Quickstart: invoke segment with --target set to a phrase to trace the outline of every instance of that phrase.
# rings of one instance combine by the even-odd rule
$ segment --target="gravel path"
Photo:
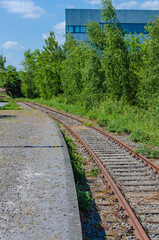
[[[54,239],[67,240],[78,240],[82,239],[81,234],[81,228],[75,189],[71,167],[65,143],[58,128],[52,120],[38,111],[29,110],[11,111],[1,111],[0,112],[0,197],[0,239],[5,240],[50,240]]]

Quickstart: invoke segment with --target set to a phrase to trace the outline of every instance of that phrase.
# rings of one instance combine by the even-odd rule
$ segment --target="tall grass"
[[[14,101],[12,100],[8,102],[7,105],[3,106],[5,107],[0,108],[0,110],[22,110],[22,108]]]
[[[150,106],[146,109],[136,106],[132,106],[122,100],[118,101],[110,99],[106,99],[96,107],[90,110],[86,110],[80,103],[73,105],[62,102],[60,98],[55,98],[51,100],[36,99],[30,101],[36,102],[67,112],[81,116],[85,116],[91,120],[96,120],[99,125],[104,127],[107,130],[111,132],[122,133],[126,133],[130,134],[130,137],[133,141],[145,143],[155,147],[159,147],[159,108],[157,104]]]

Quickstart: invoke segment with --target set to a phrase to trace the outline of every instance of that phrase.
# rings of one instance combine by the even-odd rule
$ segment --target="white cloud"
[[[44,40],[47,40],[50,34],[48,33],[44,33],[42,36],[43,41]]]
[[[0,2],[0,6],[5,9],[9,12],[14,13],[21,14],[23,18],[34,18],[32,19],[38,18],[43,14],[45,13],[45,10],[38,6],[31,0],[21,1],[23,0],[4,0]]]
[[[100,3],[100,0],[84,0],[84,2],[88,2],[87,3],[92,5],[96,5]]]
[[[63,44],[65,40],[65,35],[64,37],[65,33],[65,28],[66,24],[64,20],[63,22],[61,22],[57,24],[53,27],[53,30],[55,35],[56,41],[58,41],[59,44]],[[42,36],[43,41],[44,40],[47,40],[50,35],[49,31],[48,33],[44,33]]]
[[[128,1],[130,2],[125,2],[115,5],[117,9],[129,9],[137,7],[138,8],[139,7],[139,3],[136,1]]]
[[[148,9],[151,10],[149,9],[154,10],[158,10],[159,8],[159,1],[157,0],[153,1],[146,1],[140,4],[140,9]]]
[[[143,9],[154,10],[158,10],[159,8],[159,0],[156,0],[152,1],[146,1],[142,2],[136,1],[129,1],[118,4],[115,4],[115,7],[118,9]]]
[[[65,35],[65,28],[66,24],[64,20],[63,22],[61,22],[55,25],[54,27],[54,31],[56,38],[56,40],[60,43],[58,44],[63,44],[65,40],[64,33]]]
[[[65,21],[61,22],[55,25],[54,28],[59,31],[64,31],[65,29]]]
[[[18,43],[19,42],[13,41],[6,41],[5,43],[1,44],[1,47],[6,49],[10,49],[17,50],[23,49],[25,48]]]
[[[119,1],[122,3],[117,4],[118,1],[114,1],[116,0],[112,1],[114,6],[115,6],[116,9],[142,9],[155,10],[159,10],[159,0],[150,1],[146,1],[142,2],[133,0],[131,1],[124,1],[126,2]],[[89,3],[87,4],[95,5],[100,4],[100,0],[84,0],[82,1]]]

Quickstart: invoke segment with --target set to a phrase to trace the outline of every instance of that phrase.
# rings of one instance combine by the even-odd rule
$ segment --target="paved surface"
[[[0,239],[5,240],[51,240],[55,239],[66,240],[82,240],[81,228],[75,189],[70,161],[64,140],[59,130],[53,121],[48,117],[35,110],[5,111],[0,110],[0,115],[0,201]]]

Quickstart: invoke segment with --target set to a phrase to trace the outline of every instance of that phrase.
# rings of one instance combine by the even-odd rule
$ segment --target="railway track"
[[[124,213],[125,218],[127,218],[131,226],[131,231],[136,235],[136,239],[143,240],[151,239],[152,240],[159,240],[159,171],[159,167],[154,164],[150,161],[139,154],[135,154],[132,149],[118,141],[103,131],[89,124],[85,124],[82,120],[46,107],[36,104],[26,102],[24,103],[33,108],[38,109],[53,117],[56,120],[65,126],[80,142],[87,150],[91,156],[95,159],[108,183],[111,187],[112,195],[117,196],[121,209]]]

